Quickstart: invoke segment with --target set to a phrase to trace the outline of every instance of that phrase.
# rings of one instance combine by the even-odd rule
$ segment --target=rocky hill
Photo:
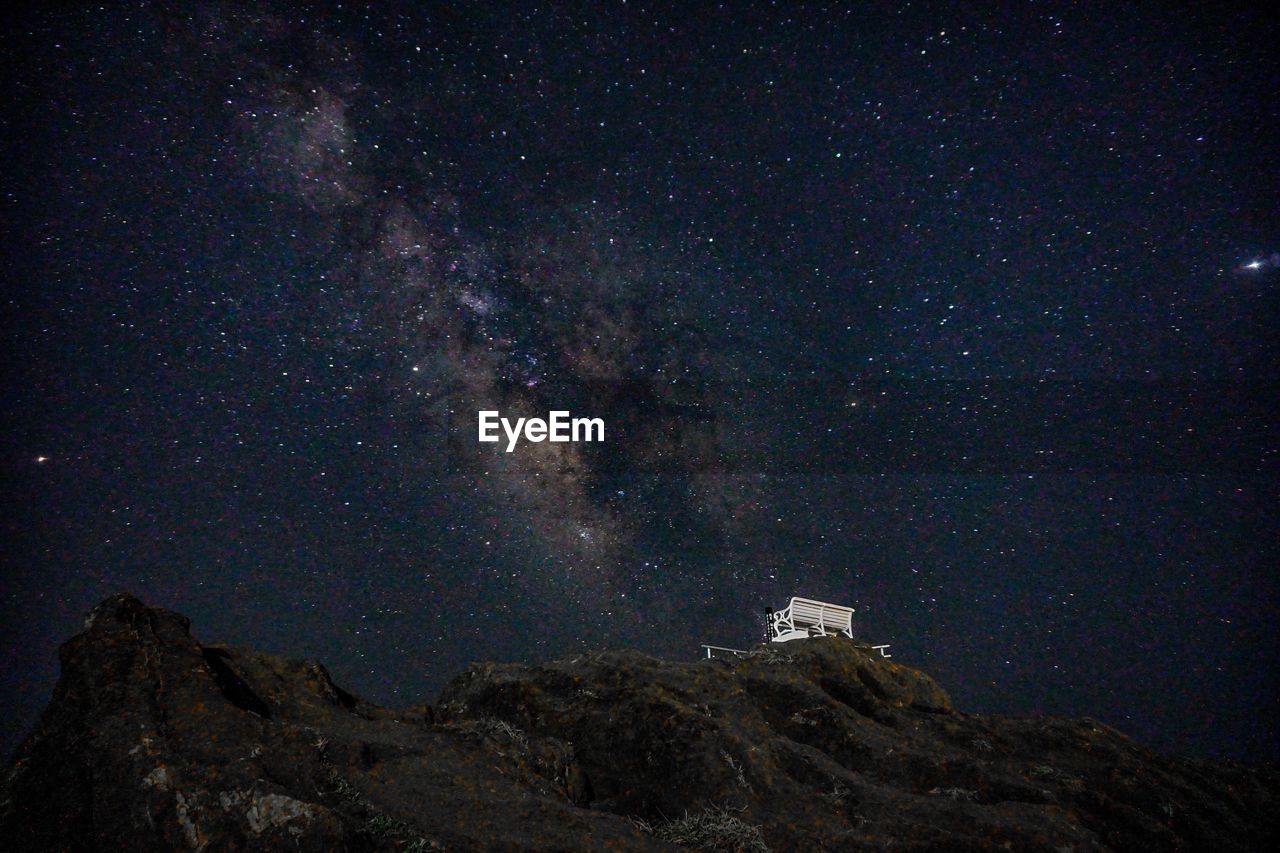
[[[61,647],[62,677],[37,729],[23,744],[4,783],[0,848],[18,850],[558,850],[1048,850],[1275,850],[1277,774],[1270,771],[1167,759],[1092,720],[1019,719],[960,714],[930,677],[841,638],[799,641],[728,661],[666,662],[632,652],[603,652],[535,666],[478,664],[453,680],[435,705],[395,710],[372,706],[335,685],[321,665],[197,642],[183,616],[116,595],[89,613],[85,630]]]

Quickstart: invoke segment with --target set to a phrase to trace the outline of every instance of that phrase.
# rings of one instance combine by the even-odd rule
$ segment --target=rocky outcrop
[[[448,685],[435,708],[382,709],[338,688],[320,665],[197,642],[184,617],[119,595],[94,608],[83,632],[61,648],[62,678],[38,727],[19,750],[4,785],[0,848],[31,850],[670,850],[690,847],[729,850],[1257,850],[1277,839],[1275,772],[1164,758],[1091,720],[1016,719],[960,714],[929,677],[842,638],[799,641],[734,659],[670,663],[633,652],[602,652],[536,666],[476,664]]]

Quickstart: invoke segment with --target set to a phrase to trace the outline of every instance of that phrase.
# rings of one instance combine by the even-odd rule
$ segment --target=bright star
[[[1272,271],[1280,269],[1280,252],[1273,252],[1273,253],[1254,258],[1248,262],[1240,264],[1236,271],[1244,273],[1255,273]]]

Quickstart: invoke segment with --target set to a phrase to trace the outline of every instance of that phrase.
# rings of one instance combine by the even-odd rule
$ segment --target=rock
[[[597,849],[611,842],[619,850],[664,849],[626,818],[574,806],[576,772],[569,748],[547,737],[531,743],[495,721],[432,725],[431,710],[422,705],[403,713],[373,706],[339,688],[320,665],[196,642],[184,617],[117,595],[95,608],[86,621],[87,630],[61,647],[62,676],[39,724],[18,751],[6,782],[0,824],[0,849],[47,850],[473,850],[540,850]]]
[[[0,848],[31,850],[668,850],[686,848],[737,850],[1257,850],[1277,841],[1275,771],[1164,758],[1095,721],[963,715],[929,677],[844,638],[795,641],[735,659],[669,663],[634,652],[601,652],[540,665],[475,664],[446,687],[437,705],[398,710],[376,707],[338,687],[320,665],[196,641],[185,617],[116,595],[90,612],[85,631],[61,647],[62,675],[48,710],[15,756],[0,809]]]

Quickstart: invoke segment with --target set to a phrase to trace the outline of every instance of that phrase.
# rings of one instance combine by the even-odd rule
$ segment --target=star
[[[1272,253],[1269,255],[1255,258],[1247,262],[1243,263],[1237,268],[1239,272],[1248,273],[1256,273],[1269,270],[1280,269],[1280,253]]]

